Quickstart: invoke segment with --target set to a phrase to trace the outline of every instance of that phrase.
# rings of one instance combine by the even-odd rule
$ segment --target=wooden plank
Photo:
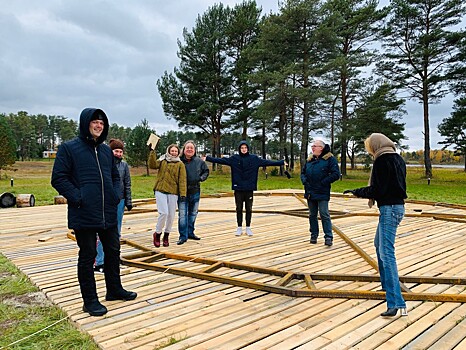
[[[179,342],[166,348],[173,349],[197,348],[260,349],[323,348],[332,349],[350,348],[367,350],[390,344],[408,348],[459,349],[466,344],[465,324],[466,311],[464,306],[452,302],[442,303],[408,301],[409,314],[407,318],[384,319],[378,315],[387,308],[384,301],[360,299],[296,298],[169,274],[168,272],[146,271],[133,267],[124,267],[121,271],[123,287],[138,292],[138,299],[128,302],[103,302],[110,311],[105,317],[91,317],[82,311],[82,301],[76,276],[77,244],[66,237],[66,206],[47,207],[11,208],[0,211],[0,251],[17,265],[50,299],[64,310],[78,327],[92,335],[102,349],[150,349],[164,345],[173,337]],[[220,276],[299,289],[352,290],[365,290],[371,293],[380,288],[376,271],[336,234],[332,248],[324,247],[321,236],[318,245],[309,245],[308,218],[283,216],[279,214],[283,207],[293,213],[303,213],[303,204],[289,191],[280,191],[280,195],[265,193],[255,197],[255,207],[259,211],[253,213],[253,237],[235,237],[236,223],[234,213],[199,213],[196,224],[196,233],[203,239],[177,247],[175,234],[170,239],[171,246],[153,250],[151,235],[156,217],[154,204],[141,204],[140,208],[149,212],[124,216],[122,238],[134,241],[148,252],[137,256],[139,250],[122,244],[122,253],[147,262],[165,261],[166,253],[190,256],[185,261],[167,260],[167,268],[182,268],[188,271],[214,272]],[[449,277],[455,277],[460,284],[466,277],[466,227],[460,222],[438,220],[434,218],[456,219],[465,214],[465,209],[415,203],[406,203],[407,215],[398,230],[396,252],[400,275],[409,288],[418,293],[463,294],[463,287],[444,284],[433,285],[416,282],[415,278],[443,277],[442,283],[450,282]],[[346,215],[337,221],[343,232],[374,260],[373,239],[377,224],[377,209],[368,209],[365,200],[331,196],[331,212],[362,214],[357,216]],[[229,196],[215,198],[202,198],[201,208],[210,209],[222,208],[234,211],[234,201]],[[322,275],[367,274],[367,281],[331,281],[314,278]],[[96,275],[98,294],[102,297],[106,293],[104,275]],[[41,232],[53,238],[38,245],[37,240]],[[243,264],[260,267],[245,271],[234,269]],[[277,240],[277,232],[287,232],[286,240]],[[275,275],[263,275],[266,270],[281,271]],[[232,262],[231,266],[223,267],[222,261]],[[197,262],[212,262],[207,267]]]

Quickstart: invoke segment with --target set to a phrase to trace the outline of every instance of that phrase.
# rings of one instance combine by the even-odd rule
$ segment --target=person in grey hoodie
[[[117,211],[117,224],[119,236],[121,238],[121,232],[122,222],[125,206],[129,212],[132,208],[131,185],[131,179],[128,164],[124,161],[122,159],[124,151],[124,145],[122,141],[118,139],[110,139],[109,144],[115,158],[115,162],[120,176],[120,186],[119,190],[120,194],[120,200]],[[97,248],[97,256],[95,262],[94,271],[101,273],[104,273],[104,254],[102,245],[100,239],[98,239]]]

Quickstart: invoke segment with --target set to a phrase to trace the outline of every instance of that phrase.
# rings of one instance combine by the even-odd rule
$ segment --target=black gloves
[[[127,210],[130,211],[132,210],[133,206],[131,205],[126,205]]]
[[[354,195],[355,195],[355,190],[346,190],[342,193],[345,194],[346,194],[350,193]]]

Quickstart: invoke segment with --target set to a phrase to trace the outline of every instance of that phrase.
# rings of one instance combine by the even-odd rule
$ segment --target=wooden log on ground
[[[5,192],[0,195],[0,207],[3,208],[8,208],[14,206],[16,203],[16,198],[13,193]]]
[[[33,194],[19,194],[16,199],[16,204],[18,208],[23,207],[34,207],[35,203],[35,198]]]
[[[59,195],[54,197],[54,203],[55,205],[62,204],[67,204],[67,202],[66,198],[61,195]]]

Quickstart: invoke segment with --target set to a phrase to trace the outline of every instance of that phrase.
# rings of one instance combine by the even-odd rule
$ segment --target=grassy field
[[[65,313],[59,308],[51,304],[45,297],[16,267],[0,254],[0,349],[54,349],[71,350],[78,349],[97,350],[98,348],[91,338],[77,330],[69,321]]]
[[[466,204],[466,174],[462,169],[446,168],[434,168],[434,175],[429,186],[424,176],[424,169],[420,167],[408,167],[407,189],[409,198],[413,199],[462,204]],[[9,170],[0,172],[0,193],[9,192],[16,194],[34,194],[36,201],[36,205],[44,205],[53,204],[53,199],[57,194],[50,184],[50,179],[53,161],[46,160],[44,161],[18,162]],[[262,171],[259,172],[258,190],[285,189],[303,189],[298,172],[293,173],[291,180],[284,177],[269,175],[273,168],[267,168],[268,176]],[[156,172],[151,170],[150,176],[145,175],[145,168],[131,168],[133,198],[137,199],[153,197],[153,188]],[[221,171],[213,172],[206,182],[202,183],[202,192],[208,194],[231,191],[231,181],[228,167],[224,167]],[[369,172],[361,170],[348,170],[348,174],[342,181],[338,181],[332,184],[332,192],[342,192],[346,189],[351,189],[364,186],[368,183]],[[13,187],[11,187],[11,178],[13,178]]]

